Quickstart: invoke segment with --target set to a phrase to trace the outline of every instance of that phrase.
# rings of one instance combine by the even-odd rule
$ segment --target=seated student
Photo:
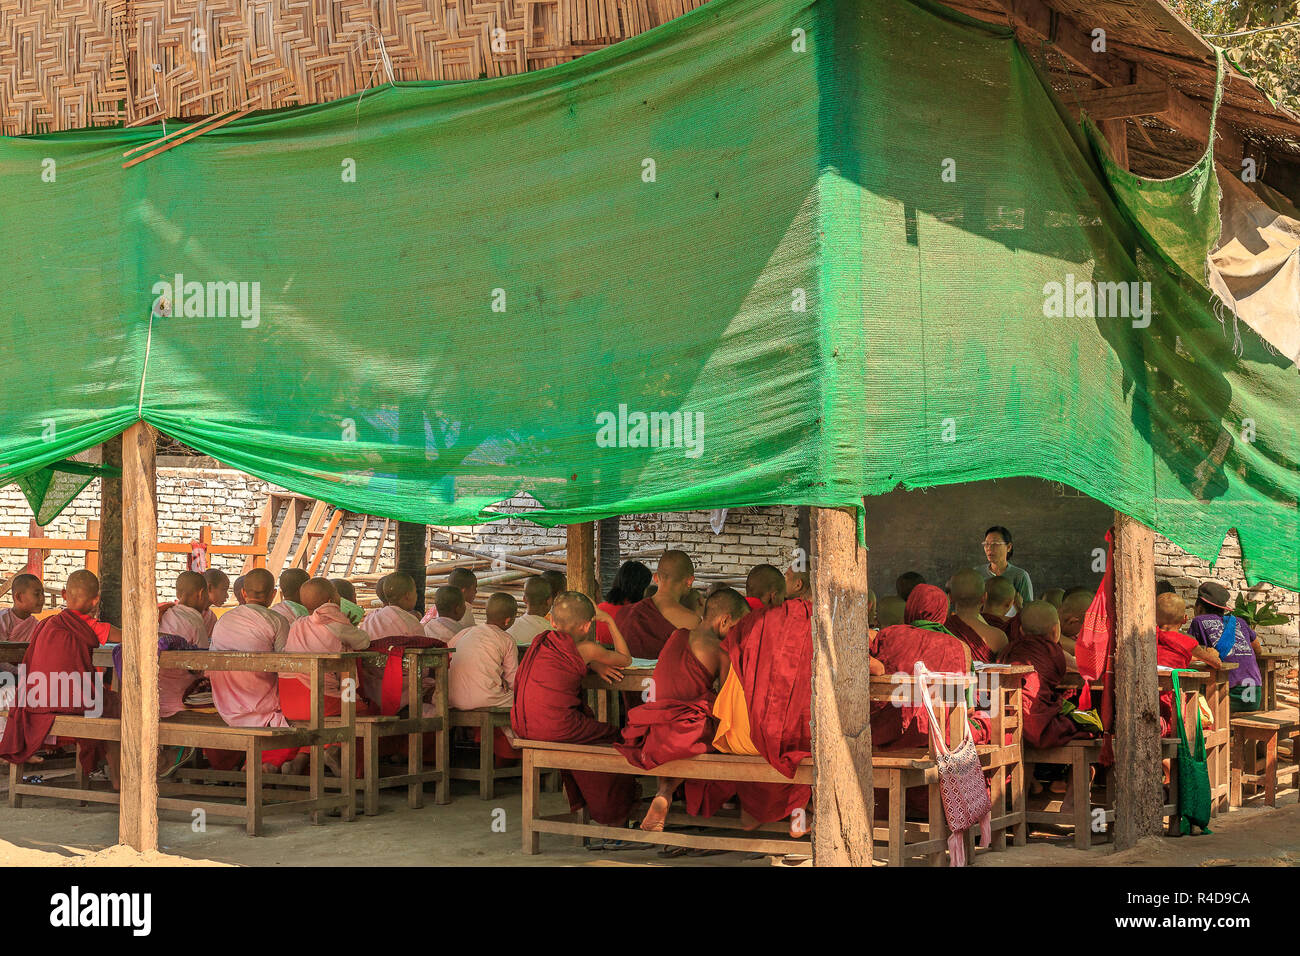
[[[1066,592],[1061,588],[1051,588],[1044,592],[1043,599],[1057,609],[1059,614],[1064,598]]]
[[[579,592],[566,592],[557,598],[552,609],[553,628],[536,637],[519,664],[510,723],[516,736],[528,739],[579,744],[605,744],[622,739],[617,728],[595,719],[584,704],[581,684],[590,664],[601,663],[616,673],[632,661],[624,641],[615,634],[619,650],[608,650],[594,640],[595,608],[589,598]],[[592,818],[605,826],[625,826],[637,796],[636,779],[631,775],[564,770],[562,776],[572,812],[586,806]]]
[[[390,574],[381,577],[375,584],[375,595],[379,602],[381,607],[386,606],[390,602],[386,599],[385,592],[385,586]]]
[[[120,697],[107,687],[92,662],[95,648],[111,639],[120,640],[120,631],[96,618],[100,597],[99,579],[91,572],[82,568],[69,574],[62,593],[65,609],[38,622],[23,660],[25,683],[10,711],[0,743],[0,757],[13,763],[42,762],[35,756],[49,735],[56,716],[62,713],[115,718],[120,716]],[[107,757],[109,780],[114,790],[119,789],[118,760],[120,750],[118,742],[78,741],[79,759],[84,771],[95,771],[100,753]]]
[[[302,585],[306,583],[310,576],[307,571],[301,568],[288,568],[279,575],[279,587],[282,600],[270,609],[284,616],[287,621],[291,623],[298,618],[306,615],[307,611],[300,599],[300,590]]]
[[[692,587],[683,594],[681,600],[682,606],[692,613],[698,616],[702,613],[704,598],[703,593],[697,588]]]
[[[323,578],[312,578],[300,586],[299,594],[307,615],[296,619],[290,624],[283,650],[293,653],[338,653],[364,650],[370,646],[370,637],[351,623],[341,609],[339,595],[331,582]],[[286,672],[278,674],[278,691],[281,711],[288,720],[308,720],[311,716],[311,692],[309,674]],[[327,673],[324,678],[324,715],[328,717],[342,715],[342,686],[338,674]],[[311,747],[302,747],[281,772],[292,774],[304,773],[310,764]],[[332,749],[326,749],[325,764],[337,773],[340,769]],[[357,699],[357,714],[371,713],[364,700]]]
[[[788,568],[784,574],[787,599],[802,599],[811,601],[811,580],[809,571],[796,571],[792,568]],[[870,591],[869,598],[868,617],[872,614]]]
[[[987,623],[1001,630],[1008,635],[1009,640],[1014,640],[1017,634],[1015,602],[1017,593],[1013,584],[1009,579],[998,576],[986,578],[985,595],[981,611],[981,615]]]
[[[554,598],[557,598],[561,595],[567,592],[567,577],[565,573],[557,570],[547,570],[542,572],[542,576],[551,586]]]
[[[811,753],[811,605],[805,600],[784,600],[784,577],[776,571],[777,593],[768,597],[773,603],[746,615],[727,635],[722,644],[721,687],[712,712],[719,723],[713,746],[723,753],[760,755],[785,776],[792,777],[799,763]],[[698,805],[688,790],[688,812],[694,815],[714,816],[729,788],[733,788],[740,805],[742,825],[747,829],[789,818],[791,837],[800,838],[810,830],[807,809],[812,789],[805,785],[736,782],[730,785],[718,783],[697,789]]]
[[[275,593],[275,580],[267,569],[257,568],[244,575],[241,591],[245,603],[221,615],[214,629],[209,650],[216,651],[276,652],[284,650],[290,626],[286,617],[270,609]],[[229,727],[284,727],[289,725],[280,708],[277,673],[259,672],[213,670],[208,673],[215,708]],[[263,753],[263,771],[274,773],[297,753],[297,748],[284,748]],[[210,762],[217,769],[233,769],[239,757],[229,758],[234,751],[204,750]]]
[[[236,578],[232,584],[232,590],[236,600],[237,606],[246,603],[243,594],[243,590],[244,576],[242,575]]]
[[[772,564],[758,564],[750,570],[746,579],[746,600],[752,610],[757,610],[767,607],[779,606],[786,598],[786,577]]]
[[[913,571],[908,571],[899,576],[896,581],[896,592],[899,599],[906,602],[912,591],[916,586],[926,583],[924,578],[920,573]]]
[[[477,577],[471,570],[457,567],[449,573],[447,586],[460,591],[464,601],[464,607],[454,622],[446,622],[450,627],[450,632],[453,633],[475,625],[476,620],[472,606],[477,594]],[[421,619],[422,624],[427,625],[436,618],[446,618],[446,614],[434,604],[429,607]],[[439,635],[432,635],[444,639]]]
[[[1031,601],[1017,617],[1020,623],[1018,635],[1011,642],[1003,656],[1005,663],[1031,666],[1034,671],[1022,677],[1023,699],[1023,739],[1027,745],[1037,748],[1057,747],[1077,738],[1093,735],[1061,711],[1063,696],[1058,687],[1067,673],[1068,659],[1060,644],[1060,626],[1056,609],[1044,601]]]
[[[621,607],[633,604],[649,596],[647,589],[651,585],[653,576],[648,567],[639,561],[631,560],[624,562],[619,568],[604,601],[597,603],[597,611],[613,617]],[[608,648],[614,646],[608,625],[597,615],[596,640]]]
[[[715,686],[724,656],[721,647],[724,636],[751,610],[740,594],[730,587],[716,589],[704,603],[702,621],[691,629],[677,628],[664,646],[653,670],[651,700],[629,710],[622,742],[614,745],[634,765],[650,771],[670,761],[687,758],[710,751],[716,727],[711,712],[716,695]],[[640,825],[643,830],[662,831],[674,793],[684,781],[660,777],[655,798]],[[687,802],[699,805],[700,797],[691,793]],[[686,784],[691,790],[696,781]]]
[[[879,629],[904,624],[906,602],[902,599],[891,595],[887,595],[878,601],[877,619]]]
[[[201,649],[207,649],[210,644],[210,636],[204,614],[209,608],[209,591],[207,581],[203,575],[192,571],[182,571],[175,580],[176,601],[160,605],[159,633],[177,635]]]
[[[415,582],[407,573],[396,572],[383,577],[377,590],[384,605],[368,613],[360,626],[374,641],[389,637],[424,635],[425,631],[419,619],[412,613],[418,598]]]
[[[436,589],[433,596],[434,617],[428,619],[423,626],[423,633],[427,636],[441,641],[448,646],[453,646],[458,635],[473,626],[463,623],[465,607],[465,600],[459,588],[451,586],[443,586]]]
[[[1262,647],[1253,629],[1243,620],[1229,613],[1230,594],[1224,586],[1213,581],[1206,581],[1198,589],[1193,620],[1188,628],[1188,634],[1204,647],[1215,649],[1223,663],[1232,663],[1238,665],[1228,676],[1230,712],[1247,712],[1259,710],[1263,703],[1261,676],[1256,655],[1262,652]]]
[[[1190,669],[1193,660],[1202,662],[1210,668],[1218,669],[1222,662],[1215,648],[1204,647],[1194,638],[1179,631],[1187,622],[1186,601],[1174,591],[1159,594],[1156,601],[1157,623],[1156,665],[1177,669]],[[1175,728],[1174,724],[1173,691],[1171,687],[1160,692],[1160,718],[1163,737],[1173,737]],[[1166,776],[1169,769],[1166,763]]]
[[[364,618],[365,612],[356,602],[356,593],[355,588],[351,582],[345,579],[329,579],[339,597],[340,608],[354,626],[359,625]]]
[[[654,595],[618,609],[613,618],[633,657],[648,659],[657,658],[663,646],[675,630],[682,627],[691,628],[700,621],[698,617],[681,605],[681,597],[693,584],[694,570],[691,560],[683,551],[666,550],[659,560],[654,578],[658,588]]]
[[[517,602],[513,596],[504,592],[496,592],[487,601],[485,622],[464,629],[455,635],[455,652],[450,659],[448,700],[450,707],[460,710],[512,706],[518,663],[518,650],[516,640],[509,632],[517,614]],[[495,728],[493,746],[497,761],[518,759],[520,755],[510,744],[502,728]],[[426,716],[436,716],[433,704],[425,704]],[[533,577],[546,590],[548,603],[550,599],[549,584]]]
[[[206,630],[206,638],[203,647],[207,647],[218,617],[211,608],[224,606],[229,597],[231,582],[227,575],[219,569],[213,567],[203,572],[208,594],[207,605],[203,611],[203,618]]]
[[[30,641],[38,623],[37,615],[44,609],[45,593],[43,583],[37,576],[27,573],[20,573],[14,578],[11,589],[13,607],[0,610],[0,641],[25,643]]]
[[[1060,626],[1060,644],[1067,655],[1074,656],[1077,638],[1083,627],[1087,613],[1095,596],[1095,592],[1085,588],[1073,588],[1066,592],[1058,611]]]
[[[509,629],[509,634],[517,644],[530,644],[535,637],[551,627],[548,616],[554,599],[549,583],[539,576],[530,576],[524,584],[524,597],[527,608],[527,613],[517,618]]]
[[[986,584],[983,576],[976,569],[962,569],[955,573],[949,581],[949,587],[952,609],[945,622],[946,628],[970,647],[972,660],[991,664],[1008,643],[1005,632],[984,620],[980,613],[984,601]]]

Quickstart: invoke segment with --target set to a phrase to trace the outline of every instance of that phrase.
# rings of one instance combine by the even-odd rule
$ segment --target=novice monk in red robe
[[[976,569],[963,569],[955,573],[949,581],[949,593],[953,607],[945,622],[946,629],[970,646],[972,660],[991,664],[1008,643],[1006,632],[986,622],[980,612],[985,593],[985,577]]]
[[[1003,631],[1008,637],[1008,642],[1014,641],[1020,632],[1015,611],[1015,601],[1017,594],[1014,585],[1009,579],[999,576],[987,579],[985,586],[985,596],[981,612],[982,616],[987,623]]]
[[[746,600],[752,610],[777,606],[789,596],[787,589],[788,578],[771,564],[760,564],[751,569],[746,578]]]
[[[1056,609],[1045,601],[1035,601],[1026,605],[1018,616],[1020,620],[1020,634],[1009,646],[1004,656],[1005,663],[1033,666],[1034,672],[1023,676],[1024,723],[1023,738],[1027,745],[1037,748],[1056,747],[1075,739],[1093,735],[1061,711],[1062,694],[1057,688],[1067,673],[1068,660],[1059,642],[1059,621]]]
[[[1187,610],[1185,600],[1175,592],[1157,595],[1156,605],[1157,617],[1157,638],[1156,659],[1157,665],[1177,669],[1191,668],[1193,660],[1203,662],[1202,666],[1218,669],[1223,664],[1217,650],[1201,646],[1197,640],[1178,630],[1187,624]],[[1161,691],[1159,701],[1162,736],[1172,737],[1175,730],[1173,700],[1173,687]],[[1169,769],[1166,762],[1166,777]]]
[[[69,575],[63,592],[64,610],[38,623],[23,660],[25,679],[15,705],[11,706],[0,747],[0,756],[12,763],[41,762],[35,755],[48,736],[57,714],[120,717],[120,699],[114,691],[104,688],[102,678],[92,663],[92,652],[117,630],[96,619],[100,597],[98,577],[84,568]],[[119,789],[118,767],[120,746],[117,742],[78,741],[81,766],[88,771],[96,769],[92,764],[99,752],[106,752],[110,782],[114,790]]]
[[[728,634],[721,647],[725,655],[720,674],[722,686],[713,710],[720,724],[713,745],[720,752],[760,755],[782,774],[792,778],[800,762],[811,754],[811,664],[812,652],[810,603],[803,600],[784,601],[784,577],[776,570],[777,592],[768,596],[775,604],[749,613]],[[807,785],[742,783],[732,785],[741,805],[742,823],[748,829],[790,817],[790,835],[798,839],[810,829],[806,808],[812,793]],[[693,805],[688,790],[688,812],[697,815],[714,815],[727,789],[713,784],[699,791],[700,803]]]
[[[551,611],[554,628],[534,638],[516,672],[515,699],[511,713],[512,729],[517,736],[528,739],[579,744],[613,743],[621,739],[617,728],[596,720],[583,702],[581,683],[591,663],[601,663],[617,672],[632,661],[622,637],[614,630],[616,650],[608,650],[594,640],[595,605],[581,592],[564,592],[555,602]],[[636,780],[630,775],[565,770],[562,775],[572,811],[586,806],[593,819],[606,826],[625,826],[637,796]]]
[[[660,559],[654,577],[658,588],[652,596],[620,608],[615,612],[614,620],[626,641],[629,652],[634,658],[657,659],[662,648],[674,631],[679,628],[691,628],[699,623],[699,617],[688,610],[681,604],[681,598],[693,585],[694,571],[691,559],[682,551],[666,550]]]
[[[711,711],[716,695],[715,684],[723,662],[722,637],[750,611],[747,604],[736,590],[723,587],[711,594],[704,603],[704,619],[692,629],[677,629],[664,647],[654,669],[649,701],[629,710],[621,744],[614,745],[631,763],[648,771],[673,760],[686,759],[711,750],[715,727]],[[672,799],[682,780],[659,777],[657,793],[641,825],[642,830],[662,831]]]

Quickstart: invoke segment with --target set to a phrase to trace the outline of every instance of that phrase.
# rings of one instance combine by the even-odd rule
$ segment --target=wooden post
[[[597,589],[595,565],[595,522],[566,525],[567,557],[567,585],[570,591],[580,591],[588,596],[596,603],[601,599]]]
[[[119,840],[142,853],[158,849],[157,795],[158,713],[158,621],[156,580],[157,532],[155,431],[147,424],[138,421],[123,434],[122,451],[123,605],[123,670],[121,734],[121,790]]]
[[[414,611],[417,617],[422,617],[425,610],[425,594],[427,586],[425,570],[426,562],[427,525],[399,521],[397,525],[395,571],[408,573],[415,582],[417,591],[417,601]]]
[[[98,542],[99,576],[101,589],[100,618],[116,626],[122,627],[122,479],[103,476],[101,480],[101,504]],[[122,435],[102,444],[102,464],[118,468],[122,467]]]
[[[598,521],[598,566],[597,585],[602,594],[610,588],[621,563],[620,554],[620,516],[609,517]]]
[[[1143,837],[1160,833],[1163,807],[1156,643],[1154,536],[1152,531],[1130,517],[1115,512],[1115,591],[1116,609],[1114,762],[1115,786],[1115,845],[1118,851],[1132,847]]]
[[[810,564],[813,599],[812,743],[814,769],[813,863],[822,866],[870,866],[872,861],[873,807],[870,724],[869,646],[867,636],[867,555],[859,544],[853,511],[812,507],[810,518]]]

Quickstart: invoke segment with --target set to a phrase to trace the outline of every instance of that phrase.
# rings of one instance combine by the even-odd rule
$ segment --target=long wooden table
[[[1297,652],[1266,652],[1256,655],[1260,670],[1263,687],[1263,705],[1260,709],[1264,711],[1271,711],[1278,708],[1277,693],[1277,680],[1280,672],[1284,672],[1288,665],[1294,665],[1297,660]]]

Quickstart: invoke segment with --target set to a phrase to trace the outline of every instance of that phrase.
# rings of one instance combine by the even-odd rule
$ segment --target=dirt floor
[[[506,781],[493,801],[480,801],[475,784],[457,781],[453,785],[453,802],[447,806],[433,805],[431,791],[424,809],[408,809],[404,791],[391,790],[382,795],[380,815],[347,823],[334,819],[321,827],[312,827],[304,816],[269,817],[263,838],[249,838],[239,824],[226,820],[209,821],[205,832],[196,832],[182,815],[165,812],[160,823],[160,853],[141,855],[117,845],[117,808],[102,806],[77,807],[63,802],[27,797],[23,809],[13,809],[0,797],[0,866],[118,866],[217,865],[254,866],[426,865],[523,866],[769,866],[786,862],[758,855],[729,853],[717,856],[665,858],[654,848],[595,853],[578,846],[571,837],[542,835],[542,854],[528,857],[520,849],[520,788],[517,781]],[[1078,852],[1065,835],[1035,834],[1028,846],[997,854],[977,852],[974,866],[1300,866],[1300,811],[1295,790],[1282,795],[1278,809],[1248,808],[1214,820],[1211,835],[1173,839],[1151,838],[1122,854],[1105,845]],[[566,808],[563,794],[542,794],[545,812],[561,812]]]

